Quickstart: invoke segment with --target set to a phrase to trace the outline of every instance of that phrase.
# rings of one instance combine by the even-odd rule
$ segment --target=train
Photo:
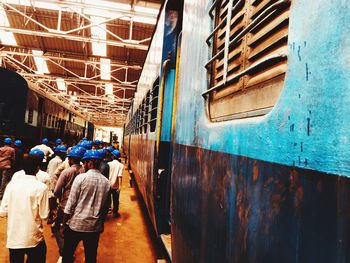
[[[24,146],[27,150],[40,143],[42,138],[47,137],[51,143],[57,138],[61,138],[66,144],[71,145],[78,143],[81,138],[86,137],[91,140],[93,139],[95,127],[93,123],[90,122],[66,108],[36,92],[34,87],[31,86],[35,84],[28,81],[13,70],[4,68],[0,68],[0,78],[1,82],[0,89],[1,94],[0,99],[0,138],[9,137],[22,140]]]
[[[164,1],[125,127],[123,148],[155,230],[162,241],[167,235],[171,261],[178,262],[350,262],[350,106],[350,48],[349,5],[348,1],[228,0],[170,0]]]

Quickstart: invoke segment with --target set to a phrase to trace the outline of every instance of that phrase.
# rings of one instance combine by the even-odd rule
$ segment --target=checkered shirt
[[[71,215],[71,217],[68,224],[71,229],[78,232],[101,232],[103,229],[103,206],[107,198],[110,188],[109,181],[97,170],[91,168],[88,172],[77,175],[73,183],[69,197],[65,208],[64,213]]]

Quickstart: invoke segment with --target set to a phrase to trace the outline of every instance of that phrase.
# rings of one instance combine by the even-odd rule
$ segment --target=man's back
[[[2,147],[0,147],[0,169],[7,169],[11,168],[15,159],[15,149],[7,145],[6,145]]]
[[[46,218],[48,214],[48,195],[47,186],[37,180],[35,176],[29,175],[23,175],[14,180],[13,180],[8,184],[0,209],[0,216],[8,216],[8,231],[7,248],[18,248],[33,247],[43,240],[43,230],[41,218]]]
[[[69,198],[63,213],[71,215],[68,225],[72,230],[82,232],[100,232],[103,228],[103,209],[110,189],[109,182],[97,169],[91,169],[86,173],[77,175],[73,183]]]

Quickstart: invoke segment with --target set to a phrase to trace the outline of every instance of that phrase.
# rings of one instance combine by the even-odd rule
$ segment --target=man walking
[[[119,199],[122,183],[122,174],[124,166],[124,165],[119,162],[118,160],[120,157],[120,152],[117,150],[113,150],[112,155],[113,161],[109,162],[108,163],[108,164],[110,168],[109,176],[109,180],[111,188],[111,192],[113,201],[113,216],[115,217],[119,217],[119,212],[118,214],[119,206]]]
[[[48,193],[47,186],[36,179],[36,174],[39,169],[40,159],[34,155],[25,155],[23,159],[23,169],[25,173],[9,183],[5,191],[3,199],[0,208],[0,216],[3,217],[7,216],[7,246],[10,252],[10,263],[24,263],[24,256],[27,255],[27,262],[46,263],[46,245],[44,240],[43,231],[42,220],[48,216]]]
[[[59,203],[57,215],[54,226],[53,225],[52,231],[56,238],[56,241],[59,248],[59,252],[60,256],[57,263],[62,263],[63,248],[64,242],[63,237],[59,230],[63,219],[64,210],[69,197],[72,185],[76,176],[84,172],[84,168],[80,165],[80,161],[83,156],[85,152],[85,149],[80,147],[73,147],[67,155],[70,167],[62,171],[60,175],[54,190],[54,195],[59,198]]]
[[[99,171],[101,160],[101,156],[97,150],[87,150],[82,159],[86,173],[79,174],[75,177],[66,206],[64,210],[64,216],[61,231],[64,235],[63,263],[72,263],[75,250],[79,242],[83,240],[85,255],[85,263],[96,263],[97,251],[100,234],[103,230],[104,220],[108,211],[108,206],[107,197],[110,190],[109,181]]]
[[[1,183],[0,190],[0,200],[2,199],[5,189],[8,183],[10,182],[12,174],[12,169],[14,165],[15,159],[15,149],[10,146],[12,141],[11,138],[5,138],[4,141],[4,146],[0,148],[0,179]]]

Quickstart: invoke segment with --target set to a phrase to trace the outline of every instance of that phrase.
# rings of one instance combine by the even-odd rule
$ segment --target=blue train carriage
[[[176,64],[176,58],[179,35],[181,31],[181,13],[182,7],[178,1],[169,1],[162,6],[163,11],[158,18],[157,27],[152,38],[150,47],[131,108],[127,117],[126,127],[125,125],[124,146],[125,154],[129,161],[129,165],[133,173],[157,234],[161,237],[168,247],[170,247],[170,194],[171,172],[171,160],[172,123]]]
[[[8,136],[13,138],[17,138],[22,140],[25,146],[29,148],[40,142],[42,137],[47,137],[53,140],[58,137],[63,139],[65,143],[71,144],[76,142],[87,133],[88,122],[67,109],[59,105],[55,102],[37,93],[33,83],[29,82],[17,73],[8,69],[0,68],[1,89],[0,106],[0,137]]]
[[[176,88],[177,97],[176,116],[173,144],[171,179],[171,229],[173,249],[172,256],[174,262],[350,262],[350,201],[350,143],[349,139],[350,93],[349,55],[350,15],[348,1],[320,1],[218,0],[184,0],[183,25],[178,76]]]

